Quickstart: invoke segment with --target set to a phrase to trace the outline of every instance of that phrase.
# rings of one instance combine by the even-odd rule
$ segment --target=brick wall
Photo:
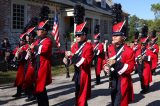
[[[1,17],[0,22],[0,41],[5,37],[6,37],[10,38],[11,34],[11,27],[10,29],[11,23],[11,15],[10,17],[11,13],[11,0],[0,0],[0,11],[1,9],[0,14],[0,19]]]

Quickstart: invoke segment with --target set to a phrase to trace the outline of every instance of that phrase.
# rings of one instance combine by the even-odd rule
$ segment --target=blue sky
[[[122,7],[123,10],[131,15],[135,15],[140,18],[143,19],[152,19],[156,18],[154,16],[154,14],[151,10],[151,4],[160,3],[160,0],[113,0],[114,3],[119,3],[123,6]]]

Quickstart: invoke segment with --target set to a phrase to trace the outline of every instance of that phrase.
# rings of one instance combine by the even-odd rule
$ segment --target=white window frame
[[[26,10],[27,5],[24,1],[14,0],[11,2],[11,32],[16,32],[21,33],[23,29],[14,29],[13,26],[13,4],[19,5],[23,5],[24,7],[24,25],[22,26],[25,26],[27,19],[26,20],[27,14],[27,8]]]

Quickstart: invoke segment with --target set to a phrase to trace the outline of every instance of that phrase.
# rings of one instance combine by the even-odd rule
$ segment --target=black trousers
[[[43,92],[39,93],[36,94],[37,98],[38,106],[49,106],[49,102],[47,94],[46,87]]]
[[[112,80],[112,85],[111,92],[111,96],[112,106],[120,106],[121,98],[121,93],[120,84],[120,80]]]

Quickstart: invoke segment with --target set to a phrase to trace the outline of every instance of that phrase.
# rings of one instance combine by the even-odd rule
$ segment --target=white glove
[[[105,72],[109,73],[109,68],[106,64],[103,68]]]
[[[68,62],[66,57],[63,58],[63,63],[67,65]]]

